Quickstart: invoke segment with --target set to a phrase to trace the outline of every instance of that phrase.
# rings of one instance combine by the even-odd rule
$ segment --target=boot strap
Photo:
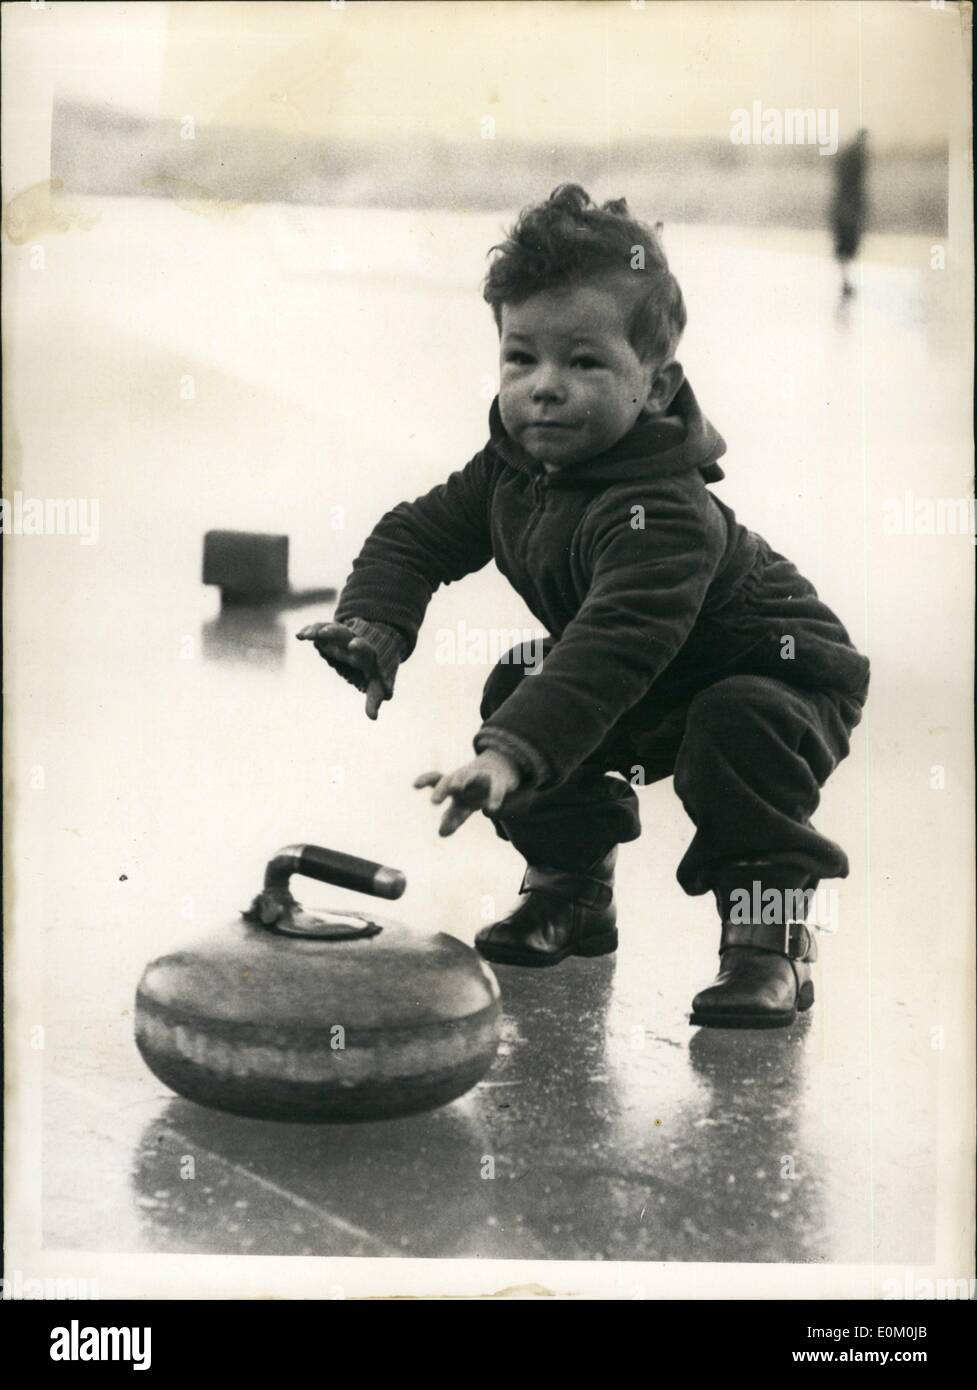
[[[805,923],[795,922],[784,924],[739,924],[727,922],[723,924],[720,948],[720,953],[732,947],[751,947],[782,955],[790,959],[811,962],[817,960],[817,950],[814,932]]]
[[[599,908],[609,905],[613,896],[611,886],[597,879],[543,866],[529,866],[524,875],[520,890],[521,894],[537,891],[547,892],[559,898],[585,906]]]

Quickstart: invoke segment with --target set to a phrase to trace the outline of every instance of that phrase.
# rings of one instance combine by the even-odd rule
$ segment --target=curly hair
[[[629,324],[629,340],[640,357],[666,361],[672,358],[687,322],[681,289],[670,271],[659,237],[649,226],[633,218],[623,197],[597,206],[580,185],[568,184],[557,187],[546,201],[524,209],[504,242],[491,248],[494,254],[482,291],[500,329],[504,304],[518,304],[540,291],[564,288],[613,277],[624,286],[631,281],[633,302]]]

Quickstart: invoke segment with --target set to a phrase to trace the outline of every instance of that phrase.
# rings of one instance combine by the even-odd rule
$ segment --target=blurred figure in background
[[[831,207],[831,220],[834,237],[834,253],[840,264],[842,280],[841,294],[844,300],[854,294],[854,287],[849,277],[849,268],[858,251],[866,220],[865,180],[867,164],[867,132],[864,128],[859,130],[855,139],[841,150],[837,157],[835,189]]]

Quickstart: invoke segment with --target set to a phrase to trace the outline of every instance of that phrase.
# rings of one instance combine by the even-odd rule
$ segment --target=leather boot
[[[725,922],[722,929],[719,972],[713,983],[694,997],[690,1022],[694,1025],[730,1028],[770,1028],[788,1026],[794,1022],[798,1013],[808,1010],[815,1000],[811,966],[817,957],[814,931],[803,923],[756,925]]]
[[[543,866],[528,866],[520,890],[524,900],[508,916],[478,931],[475,947],[490,962],[530,967],[547,967],[556,965],[569,956],[596,956],[611,953],[617,949],[616,908],[613,902],[614,867],[617,855],[616,845],[606,856],[579,873]]]

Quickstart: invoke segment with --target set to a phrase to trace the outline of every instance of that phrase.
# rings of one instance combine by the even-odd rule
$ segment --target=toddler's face
[[[610,448],[630,430],[649,402],[656,374],[654,364],[640,359],[628,340],[627,297],[612,288],[595,284],[541,292],[519,304],[503,305],[501,316],[501,357],[500,412],[507,432],[532,456],[551,469],[579,462]]]

